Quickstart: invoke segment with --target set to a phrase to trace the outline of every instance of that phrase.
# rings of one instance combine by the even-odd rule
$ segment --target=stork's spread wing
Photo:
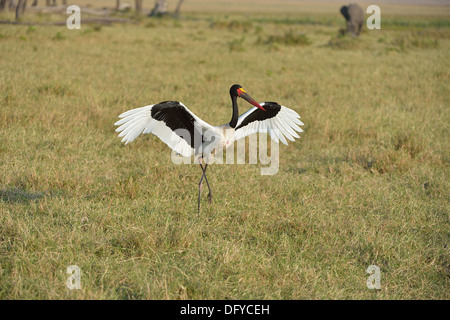
[[[236,140],[257,132],[264,133],[269,133],[272,139],[276,142],[280,141],[287,145],[286,137],[289,140],[294,141],[294,138],[299,138],[299,135],[295,132],[301,132],[303,131],[299,126],[303,125],[297,112],[293,110],[274,102],[265,102],[260,104],[266,111],[261,110],[255,107],[252,108],[240,116],[235,131]]]
[[[173,150],[187,157],[193,155],[195,150],[200,147],[202,140],[203,132],[214,129],[213,127],[199,118],[180,102],[174,101],[165,101],[160,103],[130,110],[120,115],[121,120],[117,121],[115,125],[119,126],[115,132],[121,132],[118,137],[123,137],[122,141],[126,144],[131,142],[142,133],[152,133],[157,136]]]

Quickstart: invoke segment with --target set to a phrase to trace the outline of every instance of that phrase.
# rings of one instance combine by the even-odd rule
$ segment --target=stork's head
[[[232,98],[235,97],[239,97],[243,99],[260,109],[264,111],[267,111],[257,102],[243,89],[241,85],[237,84],[234,85],[230,87],[230,95]]]

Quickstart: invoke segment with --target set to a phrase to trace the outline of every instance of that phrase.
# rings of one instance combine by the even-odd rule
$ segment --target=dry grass
[[[449,183],[449,25],[417,27],[420,31],[395,27],[364,33],[351,48],[336,43],[349,40],[338,36],[341,19],[332,16],[255,14],[248,17],[235,16],[227,18],[197,13],[175,23],[171,19],[141,21],[140,25],[84,26],[80,32],[58,27],[1,26],[0,32],[0,91],[0,299],[419,299],[448,299],[450,274],[448,197]],[[301,140],[280,147],[280,172],[274,176],[260,176],[258,166],[226,165],[212,167],[209,176],[215,196],[212,206],[204,200],[201,215],[196,214],[196,191],[200,168],[171,164],[168,148],[154,136],[143,136],[124,147],[113,130],[117,115],[128,109],[170,99],[180,100],[204,120],[216,125],[227,122],[230,117],[228,87],[239,82],[257,100],[275,100],[299,111],[306,125]],[[257,42],[292,30],[293,34],[304,34],[311,43],[307,46],[273,45]],[[67,266],[75,264],[82,269],[82,289],[70,291],[65,286]],[[382,269],[381,290],[368,290],[366,268],[373,263]],[[212,21],[240,21],[241,27],[212,27]],[[403,17],[404,25],[418,21],[416,17]],[[229,48],[237,40],[237,49]]]

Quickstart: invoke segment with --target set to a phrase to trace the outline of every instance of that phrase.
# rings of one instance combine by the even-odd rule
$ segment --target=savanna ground
[[[447,7],[406,7],[382,14],[382,30],[366,31],[357,39],[341,36],[338,30],[345,26],[337,5],[315,10],[315,6],[287,3],[277,7],[252,3],[202,7],[200,2],[186,3],[179,20],[140,18],[136,24],[82,25],[82,29],[71,31],[62,26],[32,26],[0,25],[0,299],[450,299],[449,218],[449,114],[450,26]],[[299,141],[280,146],[280,170],[275,176],[261,176],[259,165],[212,165],[208,175],[215,197],[209,206],[204,189],[201,214],[196,213],[198,180],[202,171],[195,165],[173,165],[168,147],[154,136],[144,135],[125,147],[120,141],[113,125],[121,111],[165,100],[178,99],[211,125],[227,123],[231,116],[228,88],[238,82],[258,101],[275,100],[299,112],[305,125]],[[66,289],[66,269],[70,264],[81,267],[81,290]],[[368,265],[381,267],[381,290],[369,290],[366,285]],[[64,16],[28,13],[23,21],[64,21]],[[241,113],[251,106],[240,100]],[[4,13],[0,19],[12,19],[12,14]]]

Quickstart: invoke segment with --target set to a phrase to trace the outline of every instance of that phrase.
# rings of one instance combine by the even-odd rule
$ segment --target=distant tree
[[[150,12],[149,16],[158,16],[168,14],[168,4],[166,0],[155,0],[155,5],[151,12]],[[175,17],[179,17],[180,13],[180,9],[182,4],[185,0],[179,0],[174,13],[173,16]]]
[[[7,0],[0,0],[0,12],[4,10],[5,9]]]
[[[116,0],[116,11],[119,11],[120,5],[120,0]]]
[[[6,7],[7,2],[9,5],[9,10],[15,10],[16,12],[16,19],[18,19],[24,12],[26,7],[27,1],[28,0],[17,0],[19,1],[13,0],[0,0],[0,12],[4,10]],[[50,1],[52,0],[46,0],[46,5],[49,6],[51,5],[56,6],[56,0]],[[33,0],[31,6],[37,6],[38,2],[38,0]],[[61,0],[62,4],[63,5],[67,5],[67,0]]]
[[[25,11],[26,7],[27,0],[18,0],[18,3],[16,9],[16,20],[18,20]]]
[[[181,4],[182,4],[184,0],[179,0],[179,1],[175,10],[174,15],[175,17],[179,17],[180,14],[179,14],[181,6]]]
[[[135,6],[136,14],[141,14],[142,12],[142,7],[143,9],[142,4],[143,0],[135,0]]]
[[[155,16],[167,14],[167,9],[168,5],[166,0],[157,0],[155,1],[155,5],[154,7],[149,15],[150,16]]]
[[[15,10],[16,6],[17,6],[17,4],[16,0],[9,0],[8,10],[9,9],[11,11]]]
[[[16,5],[17,5],[15,0],[0,0],[0,12],[6,9],[6,5],[8,2],[8,9],[11,11],[16,9]]]
[[[53,5],[51,0],[46,0],[46,5],[48,6],[52,6],[50,5],[56,6],[57,4],[56,5],[56,0],[53,0]],[[38,2],[38,0],[34,0],[31,6],[37,6]],[[67,5],[67,0],[62,0],[62,5]]]

